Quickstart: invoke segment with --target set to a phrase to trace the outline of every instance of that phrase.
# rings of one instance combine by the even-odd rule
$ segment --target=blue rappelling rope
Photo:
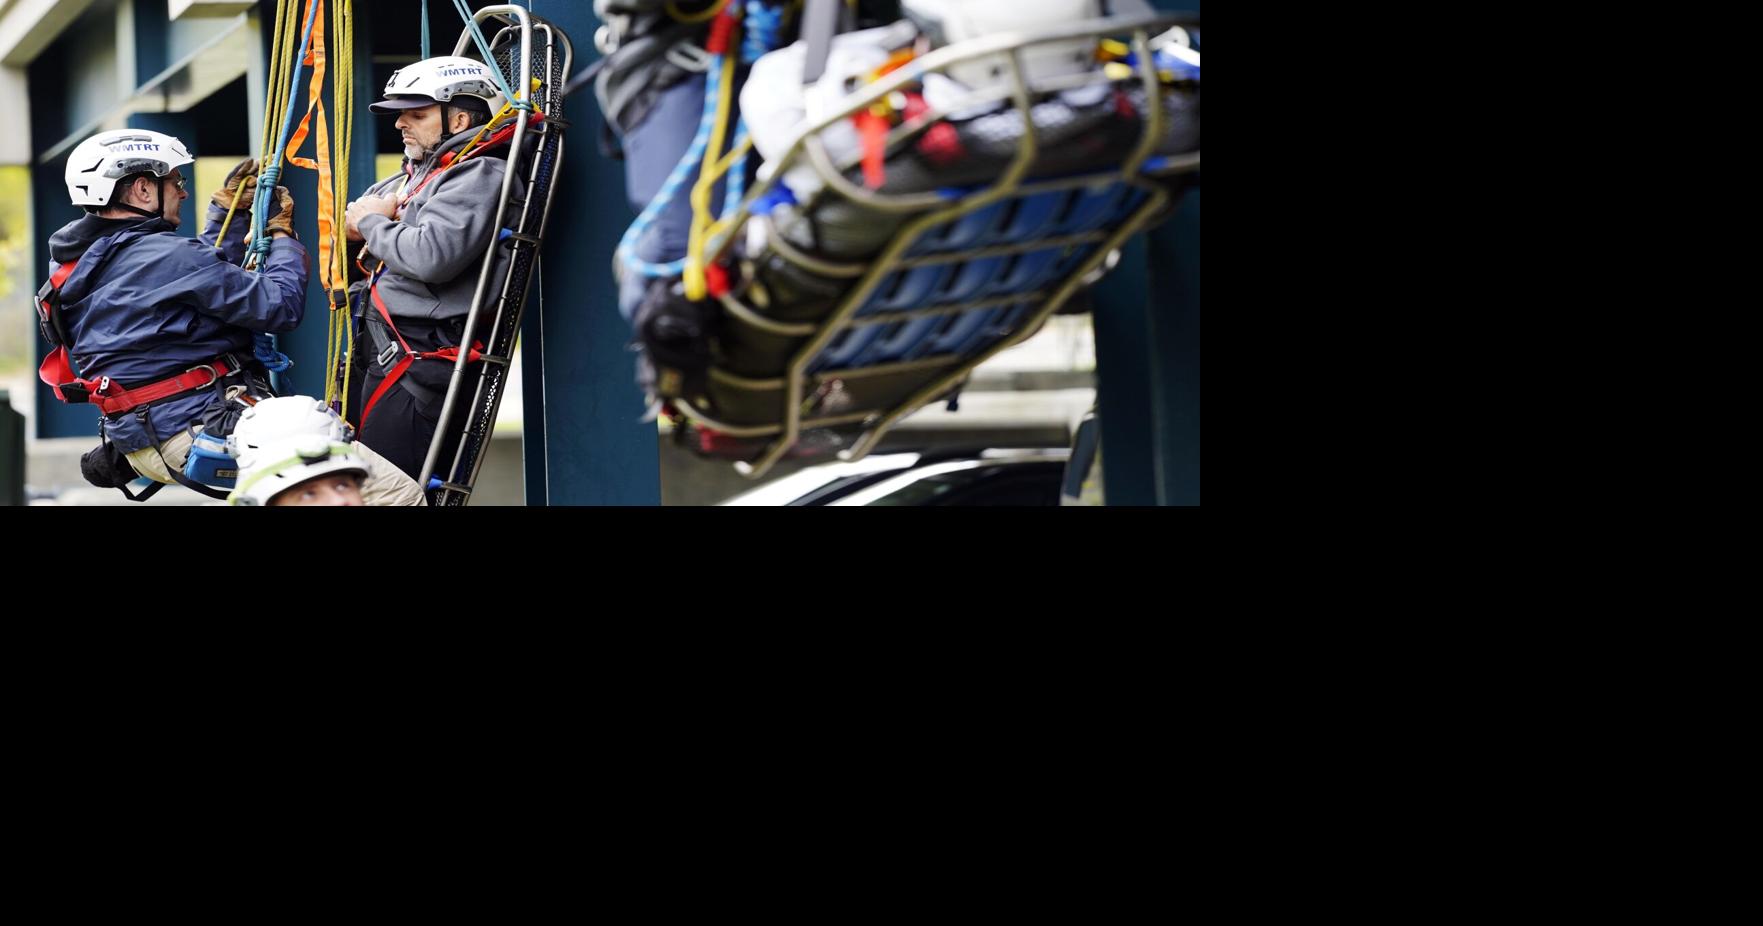
[[[428,0],[419,0],[421,7],[421,58],[425,60],[431,57],[430,28]]]
[[[310,4],[299,49],[294,59],[295,76],[290,82],[289,101],[272,158],[259,178],[254,201],[251,225],[252,242],[247,253],[257,256],[256,265],[260,269],[270,248],[270,239],[265,232],[266,214],[281,172],[281,166],[297,109],[298,95],[295,91],[299,84],[316,17],[317,4]],[[272,373],[272,388],[279,390],[279,378],[273,375],[292,367],[292,360],[279,351],[274,335],[260,333],[253,336],[253,354]]]
[[[622,237],[616,253],[626,269],[647,277],[673,277],[683,273],[685,257],[666,263],[655,263],[643,260],[636,255],[636,245],[647,228],[672,201],[700,164],[715,126],[721,85],[722,55],[717,55],[707,70],[703,115],[691,145],[657,193]]]
[[[283,372],[293,365],[292,359],[279,351],[275,336],[270,334],[253,334],[253,354],[271,373]]]
[[[636,245],[647,228],[675,197],[700,163],[714,128],[721,85],[721,55],[717,57],[706,70],[705,107],[697,133],[687,151],[660,190],[624,234],[617,250],[621,263],[627,270],[649,277],[679,276],[684,270],[685,258],[663,263],[648,262],[636,256]],[[782,45],[784,6],[771,6],[759,0],[746,0],[740,61],[750,65],[762,55]],[[722,216],[733,212],[744,197],[749,153],[743,153],[732,167],[726,182]],[[730,148],[741,146],[747,134],[744,118],[738,124]]]
[[[747,0],[745,6],[741,60],[744,65],[751,65],[766,53],[781,47],[785,9],[782,5],[773,6],[758,0]],[[726,188],[722,215],[730,215],[737,209],[744,196],[746,175],[750,151],[743,153],[732,166]],[[737,148],[744,144],[748,131],[743,116],[738,123],[732,147]]]
[[[314,24],[317,4],[310,4],[299,50],[294,59],[295,75],[290,85],[288,105],[273,154],[258,181],[254,203],[251,227],[253,239],[249,252],[258,256],[259,262],[269,249],[269,239],[264,233],[265,218],[270,200],[279,179],[286,146],[292,131],[298,100],[297,90]]]
[[[759,0],[747,0],[745,7],[741,53],[741,63],[749,66],[765,54],[782,46],[783,23],[785,8],[781,5],[774,6]],[[726,216],[737,210],[744,196],[748,162],[751,153],[750,149],[741,154],[731,168],[725,188],[725,197],[721,215]],[[731,150],[742,147],[749,132],[743,115],[737,124],[736,132],[731,144]]]

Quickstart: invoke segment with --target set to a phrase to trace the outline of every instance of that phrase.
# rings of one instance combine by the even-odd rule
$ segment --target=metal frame
[[[463,434],[443,475],[436,468],[467,378],[470,353],[462,348],[451,375],[438,426],[422,466],[424,490],[437,474],[444,480],[431,497],[431,505],[460,507],[468,503],[485,458],[503,393],[503,388],[554,196],[555,183],[564,153],[563,97],[573,64],[573,48],[568,36],[547,21],[514,4],[486,7],[473,16],[478,24],[495,17],[506,24],[488,43],[492,58],[509,43],[519,39],[518,82],[510,86],[522,99],[533,99],[547,117],[534,128],[529,110],[519,110],[494,225],[497,233],[486,250],[464,329],[468,339],[478,331],[499,249],[505,245],[500,235],[513,194],[516,172],[529,131],[539,139],[531,155],[520,217],[508,244],[511,248],[508,272],[495,303],[482,366],[477,377]],[[535,97],[532,85],[535,32],[541,35],[545,78]],[[463,55],[472,45],[471,29],[463,30],[452,54]]]
[[[808,429],[862,423],[866,430],[838,457],[849,462],[864,457],[897,421],[960,384],[981,363],[1037,331],[1109,256],[1169,202],[1168,190],[1146,178],[1198,169],[1199,153],[1151,160],[1164,129],[1161,86],[1151,52],[1151,36],[1196,19],[1189,14],[1116,16],[1057,29],[987,36],[933,52],[828,108],[819,94],[808,94],[808,121],[776,164],[748,191],[736,213],[707,245],[707,260],[719,259],[734,245],[753,209],[790,170],[806,159],[825,183],[801,208],[806,216],[829,194],[883,212],[918,215],[896,231],[880,253],[859,263],[807,256],[769,227],[767,248],[794,266],[822,275],[857,279],[829,316],[817,322],[793,323],[767,319],[740,301],[739,292],[720,297],[731,318],[769,333],[813,337],[794,353],[783,378],[749,380],[712,368],[711,377],[721,384],[754,391],[783,389],[782,421],[775,425],[740,426],[725,424],[683,398],[673,406],[697,424],[736,437],[776,436],[757,459],[734,464],[749,479],[765,475]],[[850,182],[831,158],[820,136],[824,130],[930,72],[994,55],[1009,65],[1005,91],[974,94],[955,111],[1008,98],[1025,125],[1014,157],[997,181],[952,204],[938,193],[878,194]],[[1149,104],[1141,137],[1119,169],[1051,181],[1023,182],[1040,149],[1032,116],[1031,94],[1056,88],[1052,83],[1031,88],[1023,75],[1019,51],[1038,44],[1130,34],[1139,63],[1137,76]],[[923,232],[1012,196],[1103,183],[1119,182],[1148,193],[1146,201],[1117,229],[1042,240],[1028,245],[991,246],[910,258],[903,256]],[[1056,288],[947,306],[854,316],[887,275],[899,270],[1075,244],[1099,244]],[[835,336],[849,328],[1042,300],[1037,310],[997,343],[973,356],[930,358],[807,374],[806,367]],[[803,421],[803,406],[811,385],[917,369],[943,370],[926,385],[893,406]],[[887,139],[890,154],[950,113],[932,112],[893,129]],[[1100,74],[1085,82],[1057,81],[1056,89],[1115,82]]]

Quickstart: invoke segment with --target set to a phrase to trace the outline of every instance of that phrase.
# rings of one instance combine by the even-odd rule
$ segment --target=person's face
[[[394,124],[400,131],[405,149],[405,156],[414,160],[420,160],[432,153],[441,140],[444,130],[441,104],[403,110]],[[461,111],[455,110],[452,115],[454,125],[450,131],[461,131],[470,124],[470,116]]]
[[[149,178],[136,178],[130,186],[128,193],[130,202],[140,208],[156,212],[174,226],[181,224],[181,206],[190,194],[183,188],[187,185],[180,169],[175,168],[160,184]],[[164,192],[163,200],[159,199],[161,188]]]
[[[447,127],[441,123],[441,105],[438,101],[434,106],[421,106],[415,109],[406,109],[398,114],[398,136],[404,137],[404,156],[414,161],[420,161],[434,151],[444,133],[463,132],[471,123],[471,115],[460,109],[453,109],[453,125]]]
[[[404,110],[395,123],[401,134],[406,157],[419,161],[439,143],[442,123],[439,104]]]
[[[353,473],[335,473],[308,479],[276,495],[269,503],[271,507],[284,506],[360,507],[364,505],[360,491],[361,478]]]

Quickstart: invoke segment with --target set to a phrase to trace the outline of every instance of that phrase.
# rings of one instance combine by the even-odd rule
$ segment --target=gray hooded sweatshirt
[[[498,230],[493,228],[509,151],[507,143],[458,163],[430,180],[445,154],[461,149],[478,132],[475,128],[456,134],[420,163],[405,162],[403,171],[370,187],[366,194],[400,199],[411,190],[418,190],[395,220],[375,214],[358,222],[369,256],[362,264],[371,272],[382,259],[386,269],[378,285],[379,293],[393,319],[460,320],[469,312],[485,250]],[[485,307],[491,307],[508,267],[508,251],[500,248]],[[362,281],[351,286],[352,301],[358,306]],[[368,318],[379,317],[369,301],[363,310]],[[517,177],[515,197],[523,195],[524,186]],[[511,207],[507,222],[519,216]]]

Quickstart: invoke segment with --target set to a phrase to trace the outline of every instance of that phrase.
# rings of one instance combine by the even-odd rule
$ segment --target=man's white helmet
[[[72,204],[80,206],[103,207],[111,205],[117,181],[132,174],[145,173],[164,178],[179,166],[193,163],[194,159],[181,141],[175,137],[142,129],[124,129],[102,132],[80,143],[67,158],[64,177]]]
[[[901,12],[915,23],[936,48],[991,34],[1003,32],[1032,32],[1102,17],[1101,0],[902,0]],[[1083,73],[1098,67],[1095,56],[1096,40],[1083,39],[1034,45],[1024,49],[1021,58],[1024,76],[1031,84],[1050,78]],[[989,55],[947,68],[947,75],[972,89],[989,87],[1008,80],[1005,55]]]
[[[236,488],[228,497],[228,503],[237,506],[268,506],[277,495],[307,480],[336,473],[351,472],[365,479],[369,470],[356,452],[353,444],[330,440],[316,433],[276,440],[244,449],[239,456],[240,469]]]
[[[490,67],[478,60],[460,56],[442,56],[422,60],[393,72],[384,90],[385,100],[371,104],[370,110],[384,114],[441,103],[447,103],[460,96],[473,97],[485,102],[492,117],[505,105],[506,99],[499,90]]]
[[[306,437],[318,437],[321,443],[346,443],[353,439],[353,430],[324,401],[308,396],[286,396],[261,400],[242,413],[227,440],[226,451],[244,464],[247,451],[271,444]]]

